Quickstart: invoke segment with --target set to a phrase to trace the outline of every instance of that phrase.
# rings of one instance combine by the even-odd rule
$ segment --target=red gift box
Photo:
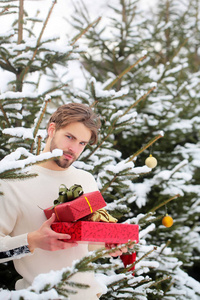
[[[66,242],[75,241],[81,241],[85,242],[86,241],[98,243],[99,242],[111,243],[115,243],[119,244],[126,243],[130,240],[134,240],[137,244],[139,240],[139,226],[132,224],[110,223],[100,222],[82,221],[78,221],[73,223],[69,222],[56,222],[51,225],[53,230],[59,233],[66,233],[70,235],[71,239]]]
[[[90,193],[86,193],[71,201],[56,205],[56,206],[45,209],[44,208],[44,212],[48,220],[51,216],[53,212],[57,216],[55,221],[66,222],[72,222],[82,218],[88,215],[97,210],[106,206],[106,203],[101,194],[99,191],[95,191]]]

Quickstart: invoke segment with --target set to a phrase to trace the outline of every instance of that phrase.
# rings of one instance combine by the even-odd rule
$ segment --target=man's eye
[[[86,142],[81,142],[80,144],[84,146],[88,145],[87,144]]]
[[[65,136],[69,139],[72,139],[72,137],[68,135]]]

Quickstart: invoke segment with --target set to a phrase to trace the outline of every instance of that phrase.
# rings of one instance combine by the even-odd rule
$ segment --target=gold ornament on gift
[[[151,153],[147,159],[146,157],[145,163],[147,167],[151,168],[151,169],[156,167],[157,165],[157,159],[156,158],[152,156],[152,155]]]

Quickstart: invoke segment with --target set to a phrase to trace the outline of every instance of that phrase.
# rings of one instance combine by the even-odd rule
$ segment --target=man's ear
[[[51,122],[48,128],[48,135],[51,139],[53,137],[55,130],[55,123],[52,122],[52,124]]]

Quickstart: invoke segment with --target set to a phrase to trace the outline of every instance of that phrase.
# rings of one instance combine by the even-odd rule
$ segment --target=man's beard
[[[75,160],[71,161],[64,159],[63,161],[60,157],[59,159],[55,159],[54,162],[60,167],[64,169],[68,168],[74,161]]]
[[[69,161],[69,160],[64,158],[63,156],[57,159],[54,159],[54,162],[61,168],[65,169],[69,167],[76,159],[76,158],[73,153],[72,153],[68,151],[63,151],[63,154],[67,155],[67,154],[73,157],[73,159]],[[50,145],[50,150],[51,152],[55,149],[59,149],[58,148],[55,143],[53,138]]]

